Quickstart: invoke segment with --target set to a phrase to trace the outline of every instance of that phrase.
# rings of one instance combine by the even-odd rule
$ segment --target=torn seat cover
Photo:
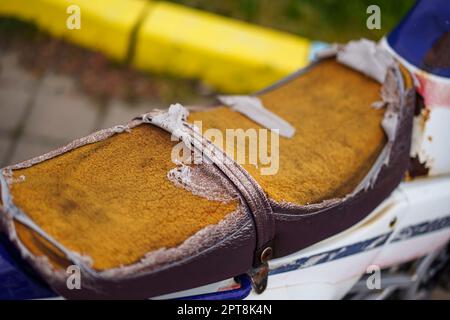
[[[317,62],[253,96],[258,101],[258,108],[265,107],[264,118],[252,119],[252,112],[222,105],[188,114],[182,106],[174,105],[167,111],[156,111],[138,117],[126,124],[99,131],[44,155],[3,169],[1,176],[1,227],[26,261],[58,292],[67,298],[146,298],[199,286],[253,271],[269,259],[285,256],[347,229],[363,219],[396,188],[406,171],[410,144],[414,97],[411,79],[394,61],[386,61],[376,44],[356,42],[346,46],[335,47]],[[275,174],[260,174],[267,163],[237,163],[231,159],[230,152],[212,143],[191,124],[201,122],[203,132],[212,127],[227,135],[227,129],[260,129],[287,123],[287,135],[279,135],[279,167]],[[208,161],[200,164],[185,165],[172,162],[172,152],[179,141],[172,141],[171,134],[193,149],[206,145]],[[66,268],[74,263],[81,268],[82,290],[68,290]],[[368,55],[374,59],[361,59]]]

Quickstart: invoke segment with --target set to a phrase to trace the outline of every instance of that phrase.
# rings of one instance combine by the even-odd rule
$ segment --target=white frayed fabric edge
[[[153,112],[146,114],[142,115],[142,120],[147,123],[150,123],[163,129],[171,133],[175,137],[184,141],[187,141],[191,138],[188,131],[184,124],[186,120],[189,115],[189,111],[179,103],[170,105],[167,111],[155,113]]]
[[[360,39],[362,40],[352,41],[345,45],[334,44],[316,54],[316,58],[327,58],[336,56],[337,61],[364,74],[380,83],[383,83],[386,77],[389,68],[395,65],[395,60],[381,45],[366,39]],[[373,107],[377,107],[380,105],[376,105]]]
[[[182,165],[179,166],[170,170],[167,174],[168,179],[174,183],[178,183],[184,186],[185,185],[189,185],[191,181],[191,168],[188,166],[182,164]]]
[[[259,98],[253,96],[237,95],[222,95],[217,97],[220,102],[232,108],[232,110],[239,112],[262,126],[271,130],[278,130],[279,135],[289,138],[293,137],[295,133],[295,128],[285,120],[265,108],[263,104]]]
[[[350,41],[347,45],[340,47],[337,51],[337,61],[354,69],[359,71],[372,78],[378,82],[383,83],[386,77],[387,72],[390,67],[394,65],[395,61],[391,55],[379,45],[372,41],[366,39],[362,39],[358,41]]]

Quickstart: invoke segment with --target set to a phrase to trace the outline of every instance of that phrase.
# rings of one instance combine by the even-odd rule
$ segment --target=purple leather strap
[[[262,188],[246,170],[232,159],[223,151],[210,141],[200,134],[193,125],[187,122],[188,112],[181,104],[173,104],[166,112],[158,111],[145,114],[140,117],[143,122],[157,126],[167,131],[184,142],[187,147],[194,151],[200,152],[202,162],[210,162],[215,165],[218,169],[233,185],[252,216],[255,228],[256,238],[256,245],[253,262],[254,268],[266,263],[272,257],[273,251],[272,245],[275,233],[275,220],[270,202]]]
[[[254,266],[257,267],[264,263],[266,259],[270,258],[273,250],[272,246],[275,233],[275,221],[271,205],[263,189],[249,173],[219,148],[196,131],[193,128],[190,124],[186,123],[186,127],[189,128],[191,136],[194,140],[193,146],[198,149],[200,147],[202,152],[224,175],[236,188],[252,216],[255,228],[257,241],[255,251],[253,262]],[[270,248],[270,256],[266,256],[262,258],[262,253],[267,252],[266,248]]]

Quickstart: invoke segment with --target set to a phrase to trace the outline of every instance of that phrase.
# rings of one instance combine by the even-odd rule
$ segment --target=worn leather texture
[[[402,89],[405,81],[398,69],[396,75],[400,105],[397,111],[399,117],[388,164],[382,167],[373,185],[345,198],[314,207],[288,206],[270,201],[272,217],[254,217],[249,213],[247,217],[234,232],[212,246],[194,255],[150,272],[143,270],[119,279],[98,277],[82,273],[84,287],[80,290],[68,290],[65,278],[42,271],[41,266],[31,257],[27,256],[23,257],[37,269],[50,285],[64,297],[74,299],[91,298],[143,299],[208,284],[245,273],[254,266],[254,256],[256,251],[265,245],[262,241],[270,241],[275,257],[281,257],[300,250],[345,230],[368,216],[398,185],[402,179],[408,166],[415,98],[414,88]],[[266,220],[275,221],[275,230],[265,230],[266,225],[273,229],[273,223],[265,224]],[[299,77],[306,69],[294,75]],[[3,221],[6,230],[8,221]]]

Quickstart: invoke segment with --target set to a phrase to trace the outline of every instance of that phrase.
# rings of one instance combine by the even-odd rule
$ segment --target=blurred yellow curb
[[[223,91],[236,93],[255,91],[281,78],[308,63],[312,44],[306,39],[193,9],[171,3],[139,0],[34,0],[32,4],[27,0],[0,0],[0,15],[14,16],[31,21],[54,36],[61,37],[85,47],[100,51],[114,59],[123,60],[130,58],[133,65],[138,69],[171,74],[182,77],[197,78]],[[81,13],[81,29],[70,30],[66,24],[69,14],[66,9],[72,5],[78,5]]]
[[[34,23],[44,30],[57,37],[61,37],[79,45],[85,47],[103,52],[108,56],[116,60],[123,60],[126,56],[128,51],[131,33],[147,4],[146,0],[31,0],[0,0],[0,15],[15,16]],[[69,29],[67,26],[67,21],[70,15],[67,11],[71,5],[77,5],[80,9],[81,29]]]
[[[245,92],[257,90],[281,78],[287,74],[303,66],[308,62],[309,54],[309,41],[298,37],[225,18],[212,14],[165,2],[159,2],[154,4],[147,18],[143,23],[138,33],[134,65],[141,69],[172,73],[179,76],[200,78],[216,87],[228,92]]]

